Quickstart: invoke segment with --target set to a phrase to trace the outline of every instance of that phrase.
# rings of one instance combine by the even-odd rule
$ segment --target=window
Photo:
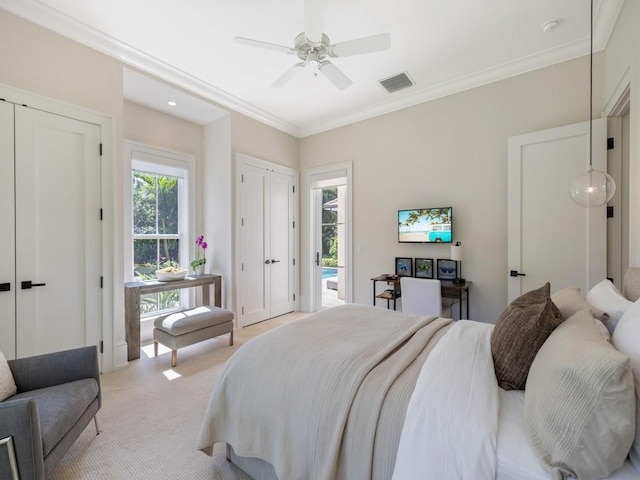
[[[193,162],[192,158],[137,145],[131,143],[126,150],[130,153],[131,163],[130,220],[130,252],[127,256],[127,268],[132,280],[145,280],[154,279],[156,270],[169,266],[179,266],[189,268],[191,237],[190,200],[189,175]],[[169,291],[142,295],[140,310],[143,316],[154,315],[158,313],[187,307],[188,295],[179,289]]]

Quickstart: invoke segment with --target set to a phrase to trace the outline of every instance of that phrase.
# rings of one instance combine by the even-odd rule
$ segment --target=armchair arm
[[[19,393],[52,386],[88,378],[94,378],[100,387],[100,378],[97,351],[97,347],[93,345],[84,347],[8,361],[11,370]]]
[[[41,480],[45,479],[44,468],[43,449],[38,412],[35,399],[27,399],[7,400],[0,403],[0,438],[12,437],[20,478]],[[0,454],[0,479],[6,479],[12,478],[6,449],[1,449]]]

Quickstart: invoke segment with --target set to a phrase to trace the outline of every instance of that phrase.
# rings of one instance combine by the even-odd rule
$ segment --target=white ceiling
[[[245,114],[294,135],[302,137],[579,56],[589,53],[589,4],[588,0],[157,0],[0,0],[0,7],[96,49],[202,97]],[[323,32],[335,43],[385,32],[391,34],[391,48],[385,51],[330,60],[355,83],[342,91],[309,69],[303,70],[282,88],[271,88],[271,83],[298,60],[295,56],[233,43],[234,35],[292,47],[294,39],[304,28],[304,4],[327,1]],[[206,104],[129,70],[125,75],[125,96],[131,100],[202,123],[208,123],[220,114]],[[594,47],[596,51],[605,47],[624,0],[595,0]],[[416,85],[389,95],[377,81],[405,71]],[[540,26],[555,19],[560,25],[545,33]],[[179,103],[172,109],[165,104],[169,99]]]

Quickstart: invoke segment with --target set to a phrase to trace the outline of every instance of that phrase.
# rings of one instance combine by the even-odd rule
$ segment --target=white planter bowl
[[[158,281],[172,281],[184,279],[188,272],[186,269],[178,271],[168,272],[156,271],[156,277]]]

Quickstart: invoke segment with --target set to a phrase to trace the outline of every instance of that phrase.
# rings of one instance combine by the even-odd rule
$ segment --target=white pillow
[[[0,401],[3,401],[7,398],[12,396],[16,394],[17,390],[15,382],[13,376],[9,367],[6,358],[0,350]]]
[[[615,348],[621,352],[629,356],[634,379],[636,396],[636,431],[632,449],[629,456],[636,469],[640,470],[640,300],[638,300],[624,313],[613,333],[612,342]]]
[[[624,297],[610,280],[605,279],[593,287],[587,294],[585,298],[590,305],[605,312],[609,315],[610,319],[606,324],[608,330],[613,333],[619,320],[626,311],[633,303]]]
[[[635,426],[633,419],[637,405],[634,389],[634,381],[628,356],[618,351],[600,336],[589,310],[585,309],[561,323],[551,334],[540,349],[530,369],[525,391],[523,416],[525,429],[539,458],[557,479],[569,475],[579,479],[594,479],[605,478],[622,466],[634,440]]]

